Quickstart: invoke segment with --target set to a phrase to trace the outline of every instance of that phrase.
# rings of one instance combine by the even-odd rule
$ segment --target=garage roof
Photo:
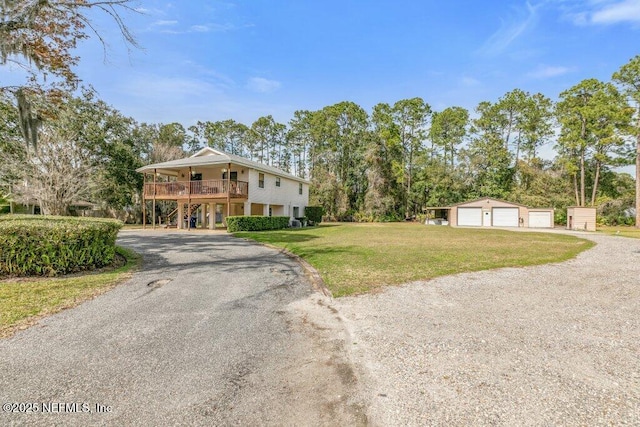
[[[452,205],[452,207],[458,207],[474,203],[481,201],[494,201],[509,204],[514,206],[527,207],[527,206],[520,204],[503,200],[495,198],[487,197],[484,197],[480,198],[468,201],[462,202]]]

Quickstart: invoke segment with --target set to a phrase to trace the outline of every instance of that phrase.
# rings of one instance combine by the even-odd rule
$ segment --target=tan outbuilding
[[[519,204],[491,198],[483,198],[475,200],[461,203],[449,207],[448,220],[449,225],[454,226],[499,227],[551,228],[554,226],[554,208],[532,208]]]
[[[581,207],[573,206],[567,208],[567,229],[578,231],[596,231],[596,207]]]

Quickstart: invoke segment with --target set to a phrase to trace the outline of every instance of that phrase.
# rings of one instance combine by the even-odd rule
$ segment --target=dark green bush
[[[554,215],[554,223],[558,225],[567,225],[567,208],[563,207],[562,208],[556,209],[555,208]]]
[[[111,263],[115,255],[115,242],[118,232],[122,225],[120,221],[108,219],[23,215],[9,215],[0,217],[0,274],[17,275],[46,275],[51,276],[102,267]]]
[[[304,211],[305,215],[311,223],[316,224],[321,224],[322,218],[325,213],[323,206],[307,206]]]
[[[227,232],[250,231],[273,230],[287,228],[289,224],[290,217],[286,216],[230,216],[226,218],[227,224]]]

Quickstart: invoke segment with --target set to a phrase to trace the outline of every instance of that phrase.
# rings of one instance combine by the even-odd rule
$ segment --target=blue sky
[[[369,110],[377,103],[420,96],[436,110],[456,105],[472,110],[482,100],[494,101],[514,88],[543,93],[555,100],[560,92],[587,78],[610,79],[612,73],[640,51],[640,0],[455,1],[275,0],[218,1],[185,0],[178,2],[149,0],[136,3],[142,13],[123,15],[143,49],[128,51],[107,19],[97,17],[95,21],[110,43],[105,63],[101,46],[94,40],[83,41],[78,51],[83,60],[77,70],[84,82],[93,85],[101,98],[122,112],[142,122],[161,123],[180,122],[187,127],[199,120],[217,121],[232,118],[249,125],[260,116],[269,114],[286,123],[297,109],[315,110],[348,99]]]

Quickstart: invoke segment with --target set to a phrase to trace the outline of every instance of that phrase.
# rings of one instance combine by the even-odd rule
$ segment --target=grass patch
[[[416,280],[425,280],[444,275],[504,267],[517,267],[564,261],[593,246],[593,242],[567,235],[535,232],[515,232],[502,230],[442,227],[407,223],[386,223],[344,224],[324,224],[319,227],[260,232],[240,232],[233,235],[285,248],[302,257],[318,270],[326,284],[336,297],[368,292],[384,285],[400,284]]]
[[[632,226],[598,226],[597,231],[604,234],[622,236],[620,237],[640,238],[640,229]]]
[[[18,330],[23,329],[33,324],[40,318],[77,305],[82,302],[107,291],[130,277],[132,268],[138,266],[141,258],[132,251],[116,246],[116,253],[125,258],[124,264],[114,268],[106,267],[92,273],[75,274],[64,277],[52,278],[12,278],[0,280],[0,337],[8,337]]]

